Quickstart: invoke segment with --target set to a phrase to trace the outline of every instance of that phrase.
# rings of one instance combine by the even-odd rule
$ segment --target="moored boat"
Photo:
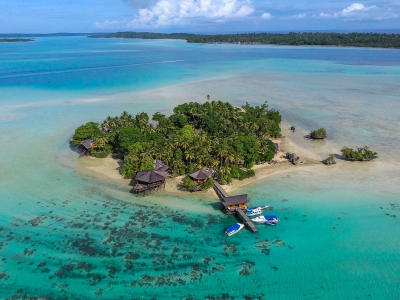
[[[231,226],[227,228],[226,233],[225,231],[225,235],[230,236],[236,233],[241,230],[244,226],[244,224],[237,223],[237,224]]]
[[[275,226],[280,220],[278,219],[276,215],[271,215],[269,216],[260,216],[253,219],[252,220],[253,222],[262,223],[269,225]]]
[[[246,210],[250,211],[258,209],[265,209],[271,206],[268,205],[266,206],[258,206],[253,208],[249,208]]]
[[[262,210],[260,209],[254,209],[252,210],[247,212],[246,215],[249,216],[253,216],[262,214]]]

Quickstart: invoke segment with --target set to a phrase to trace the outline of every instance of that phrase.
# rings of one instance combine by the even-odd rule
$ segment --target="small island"
[[[81,155],[88,155],[99,158],[104,158],[112,153],[124,159],[120,172],[127,179],[135,178],[139,182],[136,191],[148,189],[149,185],[162,188],[167,176],[187,175],[183,181],[183,187],[187,190],[194,191],[208,188],[213,186],[213,178],[217,179],[220,184],[228,184],[235,178],[241,180],[255,175],[253,168],[254,164],[260,164],[271,161],[275,155],[277,147],[269,138],[281,136],[281,116],[279,112],[269,108],[266,102],[259,106],[252,106],[247,103],[240,108],[233,106],[228,102],[214,101],[208,101],[203,104],[190,102],[179,105],[173,109],[173,114],[169,116],[157,112],[150,118],[148,114],[143,112],[133,116],[124,111],[119,117],[107,117],[101,124],[90,122],[77,128],[72,140],[73,144],[81,149]]]
[[[0,42],[12,43],[21,42],[33,42],[34,40],[35,39],[31,39],[15,38],[8,38],[4,39],[0,39]]]

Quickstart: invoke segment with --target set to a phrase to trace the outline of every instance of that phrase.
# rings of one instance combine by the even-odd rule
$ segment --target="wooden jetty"
[[[243,209],[238,209],[237,211],[239,216],[240,216],[246,226],[253,232],[258,232],[258,231],[256,227],[252,221],[249,218],[246,214]]]
[[[256,227],[246,214],[245,211],[247,209],[247,205],[250,201],[247,194],[234,196],[229,196],[228,194],[221,186],[218,182],[214,182],[215,190],[220,199],[223,206],[225,213],[230,214],[237,213],[243,221],[246,226],[253,232],[258,232]]]
[[[221,198],[226,197],[230,197],[229,196],[226,192],[221,186],[218,182],[214,181],[215,191],[216,189],[217,195]]]

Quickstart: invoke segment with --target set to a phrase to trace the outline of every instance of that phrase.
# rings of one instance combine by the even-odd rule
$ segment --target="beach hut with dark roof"
[[[81,156],[90,154],[91,150],[94,148],[95,144],[93,140],[91,139],[87,139],[83,141],[79,144],[79,147],[81,152]]]
[[[236,211],[241,208],[247,208],[247,203],[251,202],[250,201],[247,194],[242,194],[244,195],[240,195],[228,197],[223,197],[221,198],[221,202],[225,210],[228,211],[232,212]]]
[[[167,165],[162,161],[158,159],[153,160],[154,170],[160,171],[164,171],[164,172],[168,170],[169,169],[168,165]]]
[[[156,170],[152,169],[154,170],[149,170],[138,172],[135,178],[137,182],[137,183],[134,188],[134,192],[139,193],[141,192],[148,191],[156,189],[165,188],[165,181],[168,175],[169,174],[165,171],[160,170]]]
[[[209,171],[203,170],[196,170],[196,171],[191,172],[189,176],[194,180],[200,183],[202,182],[206,182],[211,176],[211,173]]]

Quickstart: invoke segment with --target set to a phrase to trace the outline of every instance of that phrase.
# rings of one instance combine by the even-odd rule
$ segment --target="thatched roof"
[[[155,159],[153,162],[154,168],[155,170],[160,171],[167,171],[169,168],[164,162],[158,159]]]
[[[211,177],[211,173],[205,170],[196,170],[198,171],[193,171],[189,176],[194,179],[199,180],[203,180],[207,179]]]
[[[154,127],[157,127],[159,125],[159,121],[154,120],[150,120],[149,119],[148,124]]]
[[[243,204],[245,203],[249,203],[250,201],[246,193],[242,195],[236,195],[238,196],[225,197],[221,199],[222,203],[225,207],[233,205]]]
[[[87,139],[83,141],[79,144],[82,146],[87,149],[87,150],[92,149],[92,144],[93,146],[94,142],[92,139]]]
[[[138,172],[135,178],[135,180],[146,183],[154,183],[160,181],[162,181],[166,179],[168,174],[166,171],[154,170],[148,170],[144,171]]]

